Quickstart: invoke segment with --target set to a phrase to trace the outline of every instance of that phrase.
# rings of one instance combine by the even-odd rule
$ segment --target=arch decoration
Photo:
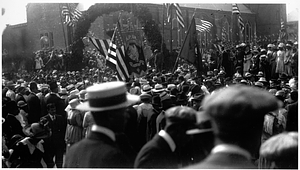
[[[74,31],[73,40],[74,44],[71,47],[71,51],[73,58],[70,65],[72,66],[71,70],[78,70],[82,68],[82,64],[84,45],[82,38],[86,36],[91,25],[97,18],[97,17],[101,16],[105,14],[109,14],[113,12],[122,11],[132,12],[135,17],[137,17],[143,28],[144,33],[147,40],[151,46],[151,50],[154,51],[154,49],[161,49],[162,37],[158,25],[153,18],[151,13],[149,9],[143,4],[130,4],[104,3],[100,3],[92,6],[85,12],[83,13],[83,17],[80,18]]]

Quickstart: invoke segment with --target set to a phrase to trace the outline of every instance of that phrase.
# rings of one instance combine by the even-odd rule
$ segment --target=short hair
[[[279,168],[289,169],[294,168],[298,168],[298,133],[296,132],[285,132],[274,136],[270,138],[261,145],[260,151],[260,155],[268,160],[273,161],[274,161],[278,169]]]
[[[37,84],[35,81],[31,81],[29,85],[30,89],[30,90],[37,89],[38,89]]]

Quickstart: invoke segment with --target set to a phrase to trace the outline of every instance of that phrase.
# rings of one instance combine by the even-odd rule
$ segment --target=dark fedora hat
[[[140,97],[136,95],[132,95],[127,92],[126,84],[123,82],[119,81],[116,81],[112,82],[108,82],[94,85],[86,89],[87,93],[88,99],[87,101],[80,104],[75,108],[79,110],[90,111],[103,111],[117,109],[124,108],[139,101]]]

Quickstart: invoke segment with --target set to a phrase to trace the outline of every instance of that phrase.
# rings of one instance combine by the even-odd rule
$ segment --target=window
[[[245,30],[245,41],[249,43],[251,40],[251,27],[249,23],[246,23]]]
[[[54,45],[53,36],[53,32],[45,32],[47,33],[42,33],[40,34],[40,38],[41,48],[46,48],[53,47]]]

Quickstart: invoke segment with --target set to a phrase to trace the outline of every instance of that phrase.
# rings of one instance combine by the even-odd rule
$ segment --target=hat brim
[[[201,129],[195,128],[197,129],[191,129],[187,131],[186,132],[187,135],[192,135],[204,133],[208,132],[212,132],[213,131],[212,128],[206,129]]]
[[[84,111],[102,111],[118,109],[127,107],[133,104],[134,104],[140,100],[140,97],[136,95],[128,94],[127,95],[127,101],[124,102],[120,104],[107,107],[91,107],[88,101],[82,103],[76,106],[76,109]]]
[[[25,127],[24,126],[23,132],[26,136],[31,137],[37,139],[44,139],[50,137],[52,135],[51,131],[46,130],[35,135],[30,131],[31,129],[31,127],[29,126]]]
[[[153,92],[156,93],[165,91],[165,89],[161,89],[157,90],[156,89],[152,89]]]

